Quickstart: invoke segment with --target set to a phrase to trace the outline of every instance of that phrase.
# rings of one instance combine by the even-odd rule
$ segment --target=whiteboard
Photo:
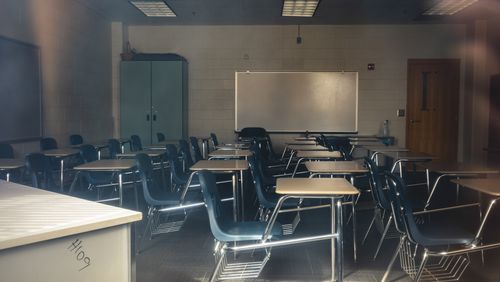
[[[357,132],[358,114],[358,72],[236,72],[235,77],[235,130],[239,131],[245,127],[262,127],[271,132],[303,132],[307,131],[316,132],[339,132],[352,133]]]

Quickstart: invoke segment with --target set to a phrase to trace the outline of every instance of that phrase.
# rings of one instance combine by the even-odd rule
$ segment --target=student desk
[[[96,143],[86,143],[75,145],[73,145],[69,146],[73,149],[75,149],[79,150],[82,145],[84,145],[88,144],[93,146],[96,150],[98,154],[98,159],[101,159],[101,150],[102,150],[108,147],[108,144],[104,142],[98,142]]]
[[[135,252],[131,248],[131,243],[134,238],[132,222],[141,220],[141,213],[102,204],[9,182],[0,181],[0,281],[15,281],[20,282],[37,281],[41,282],[68,281],[82,282],[87,281],[111,281],[124,282],[135,281],[135,265],[134,256]]]
[[[403,173],[402,166],[403,163],[417,163],[428,162],[432,160],[436,159],[436,157],[423,153],[407,152],[384,152],[383,154],[389,157],[393,158],[394,162],[392,167],[391,169],[391,173],[395,173],[394,172],[398,166],[399,168],[399,173],[401,178],[403,177]]]
[[[0,171],[5,171],[6,173],[6,181],[9,182],[10,182],[10,172],[13,170],[21,168],[25,166],[25,164],[24,160],[18,159],[14,159],[0,158]]]
[[[481,237],[484,225],[489,216],[492,209],[496,203],[500,198],[500,178],[483,178],[479,179],[463,179],[451,180],[451,182],[455,183],[461,186],[478,192],[480,201],[481,199],[481,195],[485,194],[491,197],[488,207],[484,216],[481,221],[480,226],[476,234],[474,243],[477,243]]]
[[[327,161],[315,162],[309,161],[305,162],[305,166],[310,173],[310,179],[316,176],[327,175],[335,175],[350,176],[350,181],[353,186],[354,184],[354,176],[357,174],[364,174],[368,173],[368,169],[360,163],[356,161]],[[353,237],[354,259],[356,262],[357,258],[357,250],[356,229],[356,225],[355,206],[358,198],[353,199],[352,209],[353,227]]]
[[[459,180],[462,177],[477,177],[481,175],[494,174],[500,173],[500,171],[496,169],[489,168],[485,166],[476,164],[458,163],[430,163],[425,163],[421,165],[426,171],[427,188],[429,195],[425,207],[427,209],[439,183],[444,177],[454,177]],[[431,188],[430,181],[430,172],[433,172],[439,174]],[[459,185],[457,185],[456,196],[458,202],[459,189]]]
[[[314,142],[316,141],[316,137],[295,137],[294,140],[297,141],[314,141]]]
[[[305,160],[324,160],[322,161],[329,160],[339,158],[343,157],[342,156],[341,152],[337,151],[298,151],[297,153],[297,157],[299,158],[297,162],[294,170],[292,174],[292,178],[294,177],[296,173],[301,162]]]
[[[233,177],[232,179],[233,191],[233,217],[235,221],[244,220],[244,215],[243,208],[244,210],[243,189],[243,172],[248,170],[249,166],[247,160],[200,160],[189,168],[195,173],[198,171],[205,170],[211,171],[215,173],[231,173]],[[239,190],[238,187],[238,181],[239,183]],[[241,212],[241,219],[240,216],[240,210]]]
[[[150,157],[153,158],[160,157],[165,154],[165,152],[161,150],[141,150],[143,151],[129,152],[128,152],[117,154],[116,155],[117,158],[135,158],[136,155],[140,153],[142,153],[146,154]]]
[[[331,232],[329,237],[325,237],[325,239],[331,239],[331,277],[333,282],[335,277],[335,268],[337,268],[338,281],[343,281],[343,231],[342,206],[343,196],[353,196],[360,193],[353,185],[343,178],[277,178],[276,193],[283,195],[277,203],[264,234],[263,241],[267,240],[274,224],[283,204],[283,202],[290,198],[327,198],[331,200]],[[337,267],[336,266],[336,258],[337,260]],[[301,240],[307,238],[300,238]]]
[[[60,189],[62,193],[64,190],[64,159],[69,157],[78,155],[80,151],[75,149],[65,148],[67,149],[54,149],[42,151],[42,152],[45,156],[57,159],[60,161]]]
[[[317,145],[317,142],[314,140],[302,140],[304,141],[286,142],[281,157],[282,161],[284,159],[287,151],[288,151],[290,145],[291,146],[300,146],[313,145]]]
[[[379,164],[379,160],[378,155],[380,154],[389,153],[393,153],[408,152],[409,150],[410,149],[394,146],[379,146],[368,145],[364,146],[361,146],[365,149],[366,149],[371,160],[373,160],[378,166]]]
[[[289,145],[284,149],[288,149],[290,150],[290,154],[289,159],[287,163],[287,165],[285,169],[288,169],[292,161],[294,156],[296,155],[297,151],[329,151],[329,149],[323,146],[315,144],[296,144],[294,145]],[[284,157],[284,154],[281,156]]]
[[[235,150],[242,149],[244,150],[249,149],[250,145],[247,143],[235,143],[233,144],[226,144],[220,145],[215,147],[216,150]]]
[[[368,142],[366,143],[375,142],[381,142],[381,140],[375,137],[348,137],[348,138],[351,142]]]
[[[210,160],[211,159],[236,159],[243,158],[247,160],[249,156],[253,155],[252,151],[246,150],[223,150],[219,149],[217,150],[212,152],[208,154]]]
[[[144,146],[144,149],[147,150],[166,150],[166,145],[169,144],[177,145],[178,144],[178,140],[164,140],[166,141],[158,142],[158,143],[146,146]]]
[[[108,159],[104,160],[99,160],[87,163],[74,167],[74,170],[78,171],[99,172],[118,172],[119,196],[120,197],[111,199],[107,199],[100,201],[103,202],[117,200],[119,201],[119,206],[121,207],[123,203],[123,181],[122,176],[124,172],[128,172],[132,171],[135,167],[135,160],[131,159]],[[77,177],[76,176],[70,189],[70,194],[76,181]],[[137,198],[137,189],[136,192],[136,204],[138,199]]]

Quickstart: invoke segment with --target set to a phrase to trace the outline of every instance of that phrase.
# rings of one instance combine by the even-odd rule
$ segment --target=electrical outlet
[[[404,117],[405,115],[405,110],[403,109],[398,109],[397,112],[397,116],[400,117]]]

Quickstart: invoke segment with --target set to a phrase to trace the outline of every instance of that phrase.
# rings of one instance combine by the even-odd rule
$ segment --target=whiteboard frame
[[[267,73],[271,74],[275,73],[280,74],[295,73],[293,74],[304,73],[355,73],[356,77],[355,110],[355,131],[311,131],[307,129],[293,130],[272,130],[267,132],[272,133],[281,133],[285,134],[290,133],[300,133],[304,132],[315,133],[327,133],[350,134],[358,134],[358,126],[359,116],[358,118],[359,110],[359,71],[250,71],[246,71],[235,71],[235,118],[234,131],[239,132],[237,125],[238,125],[238,86],[238,74],[250,74],[254,73],[258,74]]]

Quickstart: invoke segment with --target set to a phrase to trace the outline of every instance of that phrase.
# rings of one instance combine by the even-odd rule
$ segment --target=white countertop
[[[0,250],[34,243],[105,228],[129,223],[141,220],[142,214],[138,212],[93,202],[14,183],[0,180]]]

